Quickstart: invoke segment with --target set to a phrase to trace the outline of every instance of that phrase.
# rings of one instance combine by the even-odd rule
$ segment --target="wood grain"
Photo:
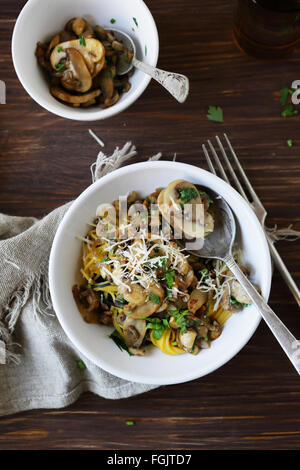
[[[191,81],[191,92],[186,104],[180,105],[155,83],[151,83],[140,99],[125,112],[108,120],[88,124],[60,119],[40,108],[26,93],[20,84],[13,69],[10,51],[10,40],[16,17],[25,2],[18,0],[2,0],[0,19],[1,35],[0,78],[7,84],[7,105],[0,105],[0,211],[8,214],[42,216],[61,204],[74,198],[90,183],[89,166],[95,159],[100,147],[88,134],[89,126],[101,137],[108,152],[130,140],[137,146],[139,153],[138,162],[162,150],[165,159],[172,159],[176,151],[177,160],[207,168],[200,148],[202,143],[218,134],[227,132],[249,176],[269,213],[268,224],[285,227],[291,223],[300,231],[300,139],[299,135],[300,115],[285,119],[280,116],[279,91],[282,86],[290,86],[293,80],[299,79],[300,51],[285,61],[258,61],[243,54],[236,47],[232,37],[232,11],[234,3],[227,0],[212,0],[208,2],[169,0],[147,2],[156,20],[160,38],[159,67],[187,74]],[[0,419],[0,449],[296,449],[300,446],[299,378],[266,326],[262,322],[255,335],[239,354],[219,370],[201,379],[188,383],[161,388],[143,395],[124,400],[108,401],[91,394],[84,394],[74,405],[62,410],[38,410]],[[300,337],[299,310],[279,274],[275,271],[269,303],[296,336]],[[300,285],[300,264],[299,243],[280,242],[277,247],[296,281]],[[223,106],[224,124],[213,123],[205,119],[208,105]],[[135,420],[135,426],[125,426],[126,419]],[[287,147],[286,139],[293,139],[294,147]]]

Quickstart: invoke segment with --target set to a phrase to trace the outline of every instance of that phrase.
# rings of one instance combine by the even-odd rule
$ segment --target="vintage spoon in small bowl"
[[[140,61],[136,59],[136,47],[134,42],[130,36],[122,31],[112,28],[110,28],[117,40],[122,42],[127,49],[133,52],[133,57],[131,61],[126,60],[126,56],[124,54],[120,55],[117,67],[117,75],[123,75],[129,72],[133,66],[145,73],[149,75],[158,82],[173,95],[174,98],[181,103],[185,101],[189,92],[189,81],[187,77],[181,74],[178,74],[162,70]]]
[[[258,310],[299,374],[300,374],[300,359],[299,354],[295,354],[298,343],[296,339],[281,321],[258,292],[241,270],[235,261],[232,254],[232,247],[235,239],[236,231],[236,226],[233,214],[229,206],[224,199],[209,189],[203,188],[207,193],[212,196],[214,202],[211,207],[212,207],[215,224],[214,230],[208,236],[204,238],[203,247],[197,250],[187,249],[189,241],[184,241],[184,245],[189,253],[200,257],[218,259],[222,260],[227,266],[235,277]],[[183,240],[181,240],[179,245],[183,245]]]

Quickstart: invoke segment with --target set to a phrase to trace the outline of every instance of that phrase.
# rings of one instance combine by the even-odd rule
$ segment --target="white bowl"
[[[260,321],[260,314],[252,305],[231,317],[226,323],[220,337],[211,343],[211,349],[203,350],[197,355],[185,354],[177,356],[164,355],[158,348],[150,347],[144,357],[130,357],[125,351],[121,352],[108,336],[113,329],[106,326],[88,324],[84,322],[78,310],[72,295],[72,287],[78,280],[78,262],[83,244],[75,236],[85,236],[88,228],[87,224],[93,220],[97,206],[101,203],[112,201],[132,190],[136,190],[144,197],[158,187],[165,187],[170,181],[180,178],[209,187],[222,196],[230,205],[236,217],[239,241],[244,257],[244,261],[251,271],[251,280],[259,286],[265,299],[268,299],[271,282],[271,264],[269,252],[264,233],[254,213],[242,197],[230,186],[221,179],[202,169],[182,163],[160,161],[134,164],[117,170],[106,176],[89,187],[74,201],[60,225],[55,237],[50,257],[49,275],[51,296],[56,314],[66,334],[82,354],[107,371],[122,378],[136,382],[152,384],[172,384],[188,381],[205,375],[217,369],[236,355],[252,336]]]
[[[119,102],[113,106],[103,110],[96,107],[84,108],[72,108],[60,102],[50,94],[49,85],[35,57],[36,42],[48,40],[57,32],[63,29],[67,21],[74,17],[80,16],[90,21],[92,25],[98,24],[108,28],[112,27],[122,30],[130,35],[134,40],[137,47],[137,58],[153,66],[157,64],[159,45],[157,29],[153,17],[143,0],[29,0],[22,10],[15,25],[12,40],[12,54],[14,66],[19,79],[25,89],[36,102],[49,111],[62,117],[76,120],[89,121],[108,118],[122,111],[132,104],[145,90],[151,79],[148,75],[136,70],[130,80],[132,85],[130,91],[123,94]],[[109,23],[112,18],[117,21],[113,24]],[[133,17],[137,20],[138,26],[136,26]]]

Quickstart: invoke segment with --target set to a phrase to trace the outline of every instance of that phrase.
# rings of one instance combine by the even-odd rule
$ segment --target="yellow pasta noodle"
[[[158,341],[153,335],[154,331],[152,330],[150,334],[150,338],[152,343],[157,347],[164,353],[170,355],[176,355],[181,354],[186,352],[177,346],[172,344],[176,341],[176,335],[174,330],[170,328],[167,328],[162,334],[160,339]]]

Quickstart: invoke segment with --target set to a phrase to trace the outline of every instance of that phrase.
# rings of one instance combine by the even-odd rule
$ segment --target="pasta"
[[[179,226],[180,213],[184,221],[184,235],[194,233],[206,237],[214,228],[214,223],[212,207],[213,201],[207,193],[197,186],[183,180],[177,180],[164,189],[160,188],[142,200],[134,190],[128,197],[124,216],[120,201],[99,206],[94,222],[84,238],[80,238],[83,245],[81,274],[83,280],[82,284],[73,286],[73,294],[79,310],[85,321],[99,324],[112,325],[115,329],[111,337],[119,347],[134,355],[144,355],[147,345],[151,344],[160,349],[164,354],[175,355],[186,353],[197,354],[203,349],[209,348],[212,341],[220,336],[223,326],[233,313],[239,311],[251,302],[224,263],[218,260],[202,259],[187,253],[178,243],[174,234]],[[195,210],[196,204],[201,204],[203,218],[199,220]],[[246,268],[240,265],[245,273]],[[236,259],[241,255],[237,252]]]

